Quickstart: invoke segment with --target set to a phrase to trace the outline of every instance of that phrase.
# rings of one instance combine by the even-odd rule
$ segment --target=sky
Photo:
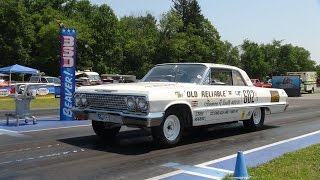
[[[291,44],[305,48],[311,53],[311,59],[320,64],[320,0],[198,0],[203,15],[210,20],[212,24],[218,31],[222,40],[226,40],[230,42],[235,46],[242,44],[245,39],[259,43],[270,43],[274,40],[282,40],[282,44]],[[98,4],[96,5],[106,4],[111,7],[119,18],[128,15],[144,15],[150,13],[160,20],[162,14],[167,12],[171,8],[173,4],[171,0],[91,0],[92,4]]]

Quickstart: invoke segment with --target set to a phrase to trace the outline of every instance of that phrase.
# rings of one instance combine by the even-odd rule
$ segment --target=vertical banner
[[[75,91],[75,82],[76,60],[76,29],[62,27],[61,30],[60,34],[61,48],[61,53],[60,58],[61,56],[60,65],[61,82],[60,101],[60,120],[74,120],[74,117],[72,112],[71,109],[73,107],[74,103],[73,95]]]

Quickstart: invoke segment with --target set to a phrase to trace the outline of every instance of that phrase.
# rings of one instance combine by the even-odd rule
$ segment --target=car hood
[[[124,83],[106,84],[94,86],[84,86],[80,87],[75,91],[77,92],[90,93],[100,93],[98,92],[104,93],[125,94],[142,94],[146,95],[151,93],[150,92],[158,91],[159,92],[165,90],[177,90],[183,88],[193,87],[197,84],[183,83],[176,83],[160,82],[162,83],[156,82],[140,82],[138,83]]]

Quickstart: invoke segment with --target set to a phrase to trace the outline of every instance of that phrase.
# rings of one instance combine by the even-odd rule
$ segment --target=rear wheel
[[[180,112],[177,112],[172,109],[166,112],[164,118],[160,126],[154,127],[152,129],[152,133],[154,140],[154,142],[162,147],[171,147],[176,145],[180,140],[182,135],[183,129],[183,125],[181,120],[182,116]]]
[[[243,124],[245,128],[251,131],[253,131],[261,129],[263,127],[265,118],[265,109],[263,108],[256,108],[253,112],[251,118],[248,120],[243,121]]]
[[[92,125],[93,129],[96,134],[97,135],[101,138],[103,139],[110,138],[114,138],[120,130],[121,127],[110,127],[107,123],[100,121],[96,121],[92,120]]]

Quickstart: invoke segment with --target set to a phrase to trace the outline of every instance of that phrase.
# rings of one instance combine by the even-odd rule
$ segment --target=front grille
[[[121,110],[119,111],[127,110],[127,106],[125,101],[125,97],[127,96],[118,95],[104,94],[86,94],[87,99],[89,108],[95,108],[99,109],[104,108],[110,110]]]

